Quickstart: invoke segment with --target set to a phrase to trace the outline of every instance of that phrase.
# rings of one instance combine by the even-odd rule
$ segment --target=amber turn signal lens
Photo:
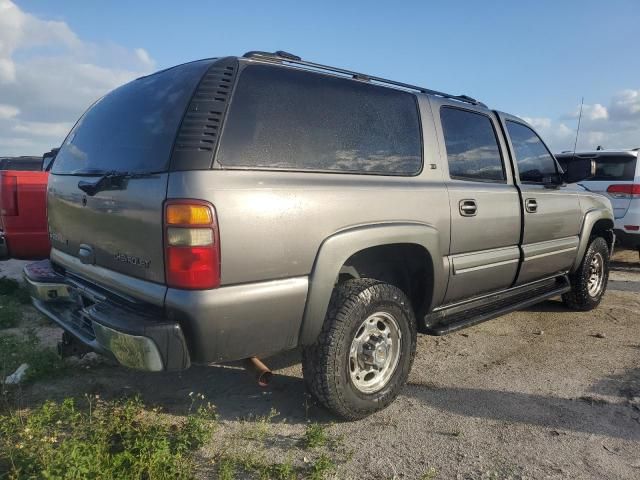
[[[202,205],[176,204],[169,204],[166,209],[166,223],[169,225],[208,225],[212,223],[212,216],[211,211],[208,206]]]

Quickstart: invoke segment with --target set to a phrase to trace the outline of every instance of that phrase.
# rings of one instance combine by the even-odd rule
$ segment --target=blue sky
[[[150,1],[108,2],[64,1],[0,0],[25,16],[53,31],[38,42],[24,37],[3,53],[2,12],[0,12],[0,122],[2,117],[2,104],[21,111],[10,118],[12,122],[57,124],[50,135],[39,143],[15,142],[13,148],[0,137],[0,155],[6,150],[21,153],[49,142],[82,112],[82,104],[134,75],[202,57],[242,53],[253,49],[290,51],[305,58],[451,92],[472,95],[494,108],[529,118],[556,150],[572,147],[581,95],[585,97],[584,131],[580,146],[634,147],[640,144],[640,0],[599,1],[391,2],[234,2],[194,1],[176,2]],[[52,65],[55,58],[67,67],[57,77],[51,91],[60,105],[48,105],[41,122],[26,90],[15,85],[28,67]],[[9,57],[16,70],[13,87],[2,87],[2,56]],[[9,94],[26,99],[29,105],[12,104]],[[83,65],[96,68],[93,74],[81,69]],[[18,132],[26,136],[28,128],[18,128]],[[96,78],[103,71],[109,80]]]

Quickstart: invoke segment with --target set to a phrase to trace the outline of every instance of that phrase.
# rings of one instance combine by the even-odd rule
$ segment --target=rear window
[[[391,175],[416,175],[422,167],[420,126],[415,96],[409,93],[369,84],[305,71],[260,65],[246,67],[239,79],[226,122],[217,159],[223,167],[232,167],[349,172]]]
[[[617,181],[630,181],[634,180],[636,168],[637,158],[628,156],[620,157],[616,157],[608,156],[606,157],[598,157],[595,159],[596,163],[596,175],[588,180],[591,181],[608,181],[612,180]]]
[[[114,170],[132,172],[161,172],[167,170],[174,140],[186,108],[197,85],[210,64],[212,60],[203,60],[168,69],[133,81],[112,91],[94,104],[83,116],[69,134],[58,154],[51,173],[68,174],[97,173]]]

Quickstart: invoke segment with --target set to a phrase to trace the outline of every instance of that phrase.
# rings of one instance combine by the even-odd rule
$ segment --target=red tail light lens
[[[7,216],[15,216],[18,214],[17,195],[17,178],[14,176],[2,175],[0,183],[0,206],[1,204],[0,214]]]
[[[614,185],[610,185],[606,191],[616,198],[629,198],[639,196],[640,198],[640,184],[618,184]]]
[[[196,290],[217,288],[220,284],[220,250],[218,226],[214,207],[207,202],[192,200],[170,200],[165,205],[165,258],[166,280],[168,286],[174,288]]]

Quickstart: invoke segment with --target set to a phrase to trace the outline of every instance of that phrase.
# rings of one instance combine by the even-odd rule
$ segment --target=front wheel
[[[359,419],[384,408],[392,402],[406,383],[416,350],[416,321],[408,299],[403,292],[394,286],[370,279],[357,279],[347,281],[335,287],[322,330],[316,342],[303,351],[303,374],[307,387],[320,403],[333,412],[346,419]]]
[[[562,298],[565,305],[575,310],[584,311],[592,310],[598,306],[606,290],[609,274],[609,249],[605,240],[601,237],[594,237],[590,242],[581,264],[575,272],[570,276],[571,286],[572,288],[570,292],[563,294]]]

